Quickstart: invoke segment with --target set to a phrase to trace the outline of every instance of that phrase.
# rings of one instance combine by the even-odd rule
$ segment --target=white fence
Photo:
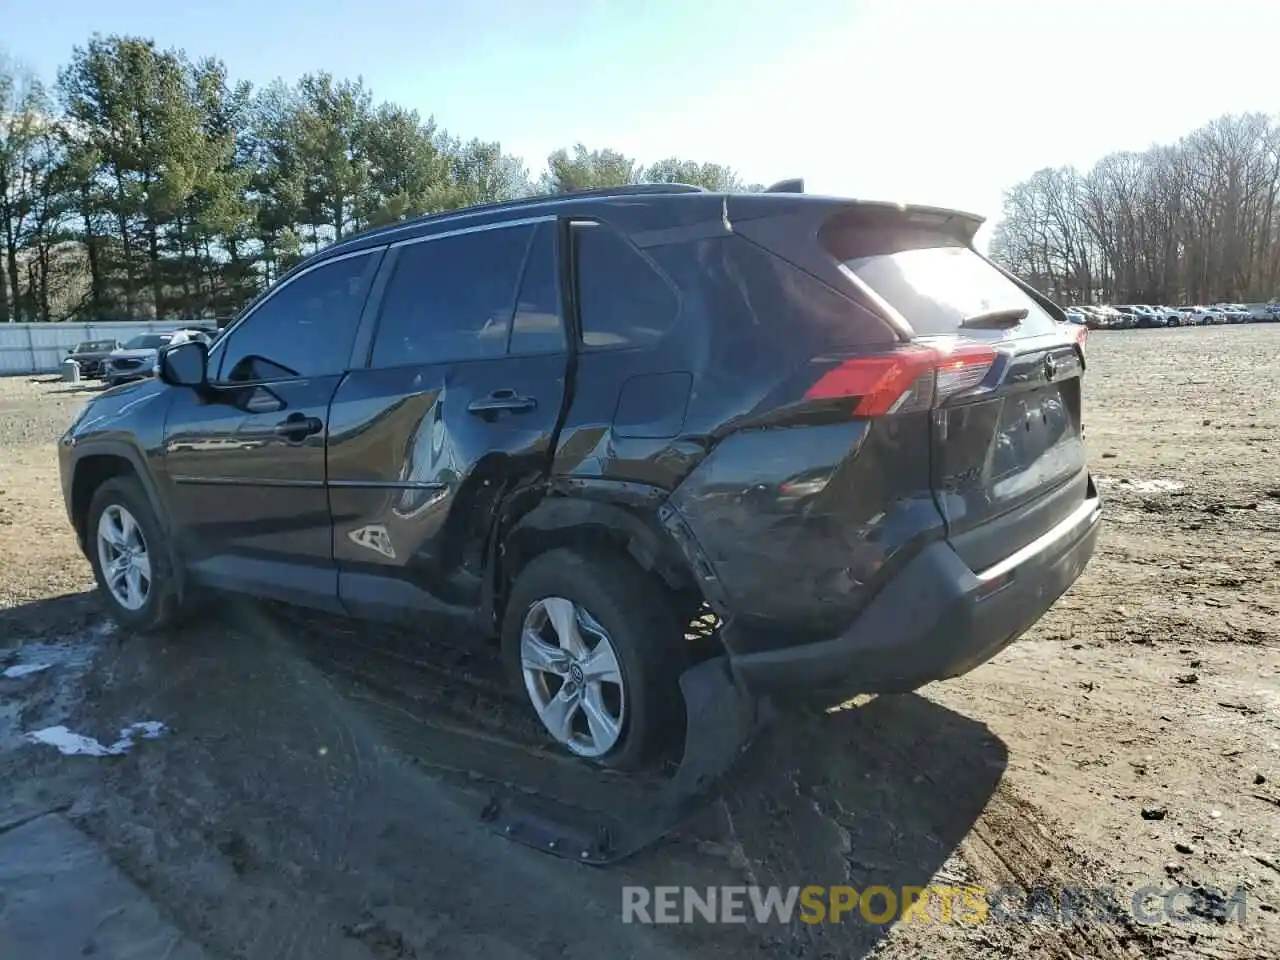
[[[18,323],[0,323],[0,376],[57,372],[69,349],[86,340],[114,339],[123,342],[142,333],[167,332],[191,325],[191,321],[102,321],[98,322]]]

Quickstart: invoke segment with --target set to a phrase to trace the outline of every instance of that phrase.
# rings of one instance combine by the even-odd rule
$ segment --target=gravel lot
[[[518,780],[529,776],[576,790],[580,768],[538,756],[539,738],[501,691],[490,655],[457,637],[397,635],[349,623],[235,607],[168,638],[126,637],[104,618],[63,513],[53,443],[91,387],[0,379],[0,665],[47,661],[49,670],[0,682],[0,828],[55,808],[98,843],[174,924],[214,957],[788,957],[1259,957],[1280,955],[1280,414],[1280,324],[1092,334],[1084,419],[1093,467],[1107,499],[1103,541],[1086,574],[1027,637],[971,676],[823,717],[785,717],[751,753],[722,796],[676,836],[606,872],[561,862],[490,836],[476,818],[486,793],[469,772]],[[623,884],[925,885],[1107,885],[1125,893],[1149,885],[1245,891],[1246,918],[1223,921],[1202,896],[1185,923],[944,923],[638,926],[619,922]],[[109,743],[123,725],[154,718],[170,731],[118,758],[67,757],[22,739],[23,732],[60,723]],[[487,731],[480,743],[458,736],[463,727]]]

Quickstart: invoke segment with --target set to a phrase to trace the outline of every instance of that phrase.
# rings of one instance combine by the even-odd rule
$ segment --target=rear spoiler
[[[971,247],[977,232],[985,221],[985,217],[967,212],[930,206],[868,201],[848,201],[829,215],[821,229],[836,232],[842,228],[856,228],[877,227],[926,230],[949,236]]]

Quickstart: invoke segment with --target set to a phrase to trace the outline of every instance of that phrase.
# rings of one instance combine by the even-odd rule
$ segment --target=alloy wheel
[[[520,640],[521,662],[525,688],[539,717],[550,734],[576,755],[592,759],[606,756],[620,740],[626,716],[625,687],[616,651],[607,632],[582,606],[562,597],[545,597],[531,604],[525,617]]]
[[[114,599],[125,609],[135,611],[143,607],[150,593],[152,582],[151,566],[145,537],[140,526],[128,509],[118,504],[112,504],[104,509],[99,517],[96,534],[99,563],[103,579]]]

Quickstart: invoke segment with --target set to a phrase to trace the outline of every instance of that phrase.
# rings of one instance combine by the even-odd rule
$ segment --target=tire
[[[614,769],[635,771],[663,753],[683,734],[684,714],[678,679],[688,661],[682,626],[673,599],[657,580],[624,555],[605,549],[557,548],[534,558],[519,574],[510,594],[502,624],[502,655],[513,685],[553,738],[573,754]],[[614,696],[613,683],[599,683],[595,689],[603,691],[604,703],[620,731],[609,749],[597,750],[596,728],[588,723],[587,692],[589,685],[578,672],[579,706],[570,713],[575,732],[569,740],[553,733],[538,709],[538,698],[555,692],[557,677],[547,672],[539,674],[547,683],[526,680],[522,652],[522,639],[527,621],[539,622],[547,612],[546,601],[570,601],[576,614],[586,613],[573,619],[587,645],[597,641],[591,623],[598,625],[615,654],[620,676],[620,698]],[[548,615],[543,622],[542,635],[554,641],[557,635]],[[560,670],[567,677],[560,690],[574,679],[571,671]],[[546,646],[560,654],[553,642]]]
[[[162,630],[177,623],[179,609],[178,584],[170,556],[169,542],[139,481],[135,477],[117,476],[104,481],[94,492],[86,518],[85,537],[86,549],[102,598],[113,618],[121,625],[134,631],[147,632]],[[125,535],[135,560],[133,566],[138,570],[137,587],[144,594],[137,607],[126,604],[109,583],[103,568],[104,554],[109,554],[108,560],[118,558],[122,551],[114,543],[104,550],[101,540],[108,539],[104,527],[104,514],[111,514],[105,525],[115,530],[137,528],[138,536]],[[126,573],[124,590],[131,595],[130,576]],[[139,544],[146,563],[146,576],[138,551]],[[120,523],[126,515],[132,523]]]

